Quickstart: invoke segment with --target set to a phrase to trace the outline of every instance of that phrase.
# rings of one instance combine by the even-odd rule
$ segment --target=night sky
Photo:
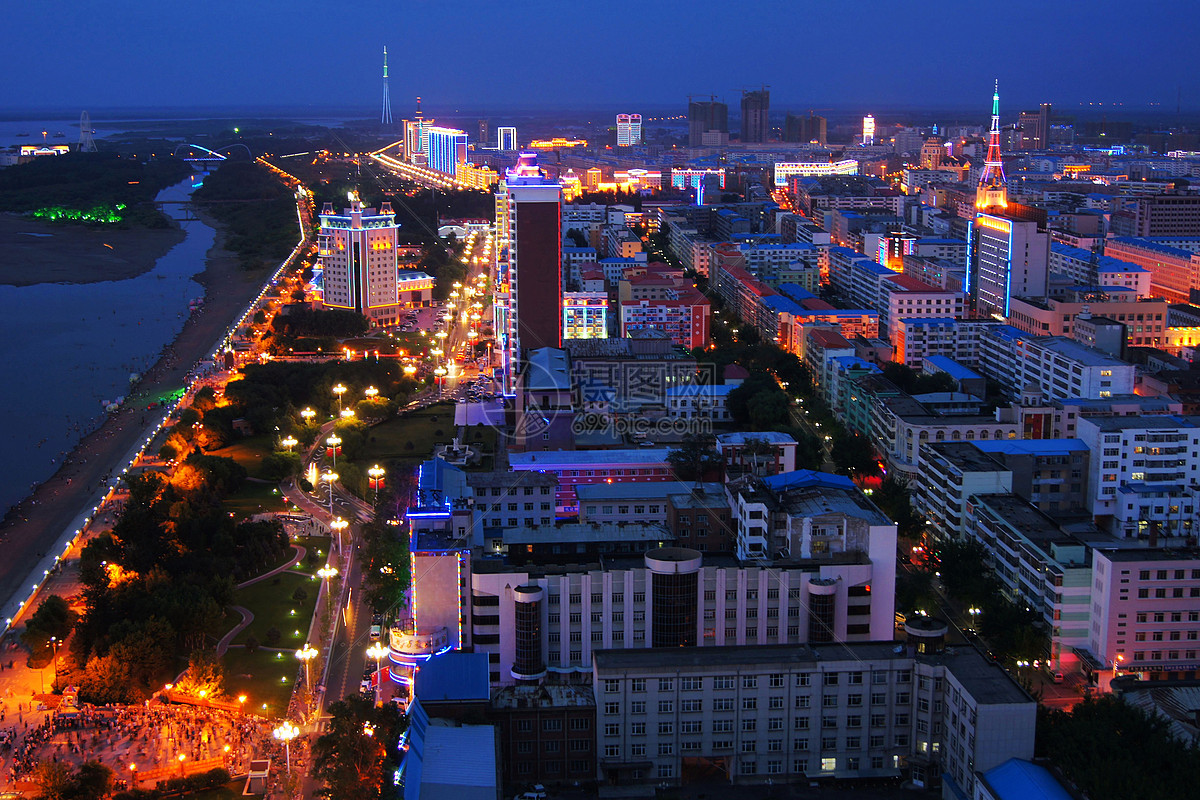
[[[6,3],[1,37],[7,70],[0,87],[0,108],[7,110],[60,108],[314,107],[378,108],[382,46],[391,52],[392,105],[401,117],[419,93],[433,109],[457,104],[489,114],[513,107],[604,107],[627,104],[630,110],[683,108],[687,95],[717,93],[734,107],[742,89],[769,83],[774,109],[987,106],[993,78],[999,77],[1004,105],[1029,105],[1048,100],[1065,109],[1090,102],[1122,102],[1133,110],[1157,102],[1173,110],[1180,90],[1184,108],[1200,108],[1200,84],[1192,46],[1200,29],[1200,2],[1190,0],[1140,2],[1031,0],[984,3],[770,0],[406,0],[400,3],[340,0],[165,0],[70,0],[60,3]]]

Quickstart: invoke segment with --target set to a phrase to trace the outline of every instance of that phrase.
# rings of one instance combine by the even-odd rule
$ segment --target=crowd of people
[[[10,783],[31,780],[38,765],[46,761],[57,761],[77,766],[85,761],[98,761],[111,768],[119,781],[128,786],[145,779],[151,788],[154,781],[200,769],[224,768],[235,776],[247,774],[251,760],[271,758],[275,773],[284,760],[284,750],[272,734],[275,723],[268,719],[232,711],[153,702],[144,706],[90,707],[47,715],[45,721],[31,727],[26,720],[14,721],[0,732],[0,761]],[[293,765],[304,745],[299,739],[292,746]]]

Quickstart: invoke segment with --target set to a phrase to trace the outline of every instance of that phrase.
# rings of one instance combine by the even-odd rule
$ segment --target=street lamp
[[[136,788],[137,784],[137,765],[132,762],[129,766],[131,773],[131,788]]]
[[[327,471],[321,474],[320,479],[328,483],[329,497],[329,513],[333,515],[333,486],[340,476],[336,473],[331,471]]]
[[[334,433],[333,432],[326,440],[330,450],[330,454],[332,458],[332,462],[333,468],[336,468],[336,459],[338,448],[343,440]]]
[[[316,413],[313,409],[306,407],[300,413],[304,420],[306,425],[311,423],[312,420]]]
[[[319,569],[317,571],[318,576],[325,580],[328,580],[336,576],[339,572],[337,568],[327,564]]]
[[[367,470],[370,480],[371,486],[375,491],[375,495],[376,503],[378,500],[378,492],[383,483],[383,480],[386,470],[377,464]]]
[[[375,386],[369,386],[364,392],[368,399],[373,400],[378,395],[379,391]]]
[[[311,692],[310,662],[319,652],[307,642],[303,648],[296,651],[295,656],[304,663],[306,678],[306,689]]]
[[[289,453],[290,453],[293,447],[298,444],[298,440],[290,435],[283,438],[280,443],[286,448]]]
[[[347,387],[340,383],[331,388],[333,392],[338,398],[339,404],[339,411],[342,407],[342,395],[347,391]]]
[[[388,653],[388,649],[383,646],[380,642],[375,642],[366,652],[367,656],[373,658],[376,662],[376,673],[375,677],[376,681],[375,701],[376,705],[381,705],[380,696],[382,684],[381,668],[380,663],[381,658]]]
[[[285,755],[287,771],[290,776],[290,741],[295,738],[299,733],[299,729],[289,720],[285,720],[282,724],[273,730],[273,737],[285,744]]]
[[[355,412],[353,408],[345,408],[341,410],[340,415],[343,419],[350,419],[355,416]]]
[[[336,534],[339,554],[341,554],[343,549],[342,538],[342,533],[348,526],[350,524],[339,516],[330,522],[330,527]]]
[[[180,776],[183,777],[184,775],[184,763],[186,760],[186,755],[183,753],[179,753],[177,757],[180,765]]]

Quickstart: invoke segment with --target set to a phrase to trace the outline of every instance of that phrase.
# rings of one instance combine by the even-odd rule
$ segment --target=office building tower
[[[512,151],[518,149],[517,142],[516,127],[497,127],[497,137],[498,149],[502,151]]]
[[[449,175],[454,175],[458,164],[467,161],[467,136],[466,132],[456,129],[433,126],[427,130],[427,164],[430,168]]]
[[[640,114],[618,114],[616,118],[616,145],[620,147],[641,145],[642,137],[642,118]]]
[[[489,127],[487,119],[480,119],[477,124],[478,126],[478,133],[477,142],[481,145],[486,145],[488,142]]]
[[[873,115],[868,115],[863,118],[862,137],[862,144],[866,146],[875,144],[876,126]]]
[[[971,228],[967,292],[971,295],[975,313],[985,316],[996,315],[1008,316],[1011,297],[1043,297],[1047,293],[1050,238],[1046,223],[1046,210],[1008,202],[1000,139],[998,82],[993,97],[992,118],[984,169],[980,176],[976,196],[977,214]]]
[[[769,90],[765,87],[757,90],[744,91],[741,102],[742,120],[741,141],[745,143],[762,143],[767,141],[769,137]]]
[[[1049,146],[1049,139],[1051,104],[1043,103],[1037,111],[1022,111],[1019,116],[1020,146],[1022,150],[1046,150]]]
[[[827,119],[811,112],[807,117],[790,114],[786,115],[784,130],[784,142],[807,143],[815,142],[825,146],[827,142]]]
[[[341,214],[336,214],[331,203],[326,203],[320,215],[319,261],[323,271],[324,303],[326,307],[352,310],[367,316],[372,325],[395,324],[398,320],[398,273],[396,243],[399,227],[390,204],[385,202],[379,210],[364,207],[356,192],[350,192],[349,197],[351,205]]]
[[[712,96],[709,100],[699,101],[689,99],[688,111],[689,129],[689,147],[695,147],[704,146],[707,133],[709,141],[720,140],[723,134],[727,141],[728,129],[728,108],[726,104],[718,101]]]
[[[404,121],[404,154],[407,161],[414,164],[425,165],[427,158],[428,131],[433,121],[419,118]]]
[[[561,347],[561,183],[546,177],[538,165],[536,153],[520,153],[517,165],[507,171],[496,194],[496,229],[497,233],[495,279],[496,284],[495,329],[503,360],[505,392],[513,392],[517,367],[523,348]]]

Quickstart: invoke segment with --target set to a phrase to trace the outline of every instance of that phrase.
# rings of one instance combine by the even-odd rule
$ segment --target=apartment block
[[[1031,336],[1010,325],[999,325],[986,328],[980,340],[978,366],[987,376],[1005,385],[1013,396],[1022,395],[1031,384],[1039,390],[1044,400],[1057,400],[1069,398],[1103,398],[1134,393],[1135,367],[1119,359],[1070,339],[1050,336]]]

